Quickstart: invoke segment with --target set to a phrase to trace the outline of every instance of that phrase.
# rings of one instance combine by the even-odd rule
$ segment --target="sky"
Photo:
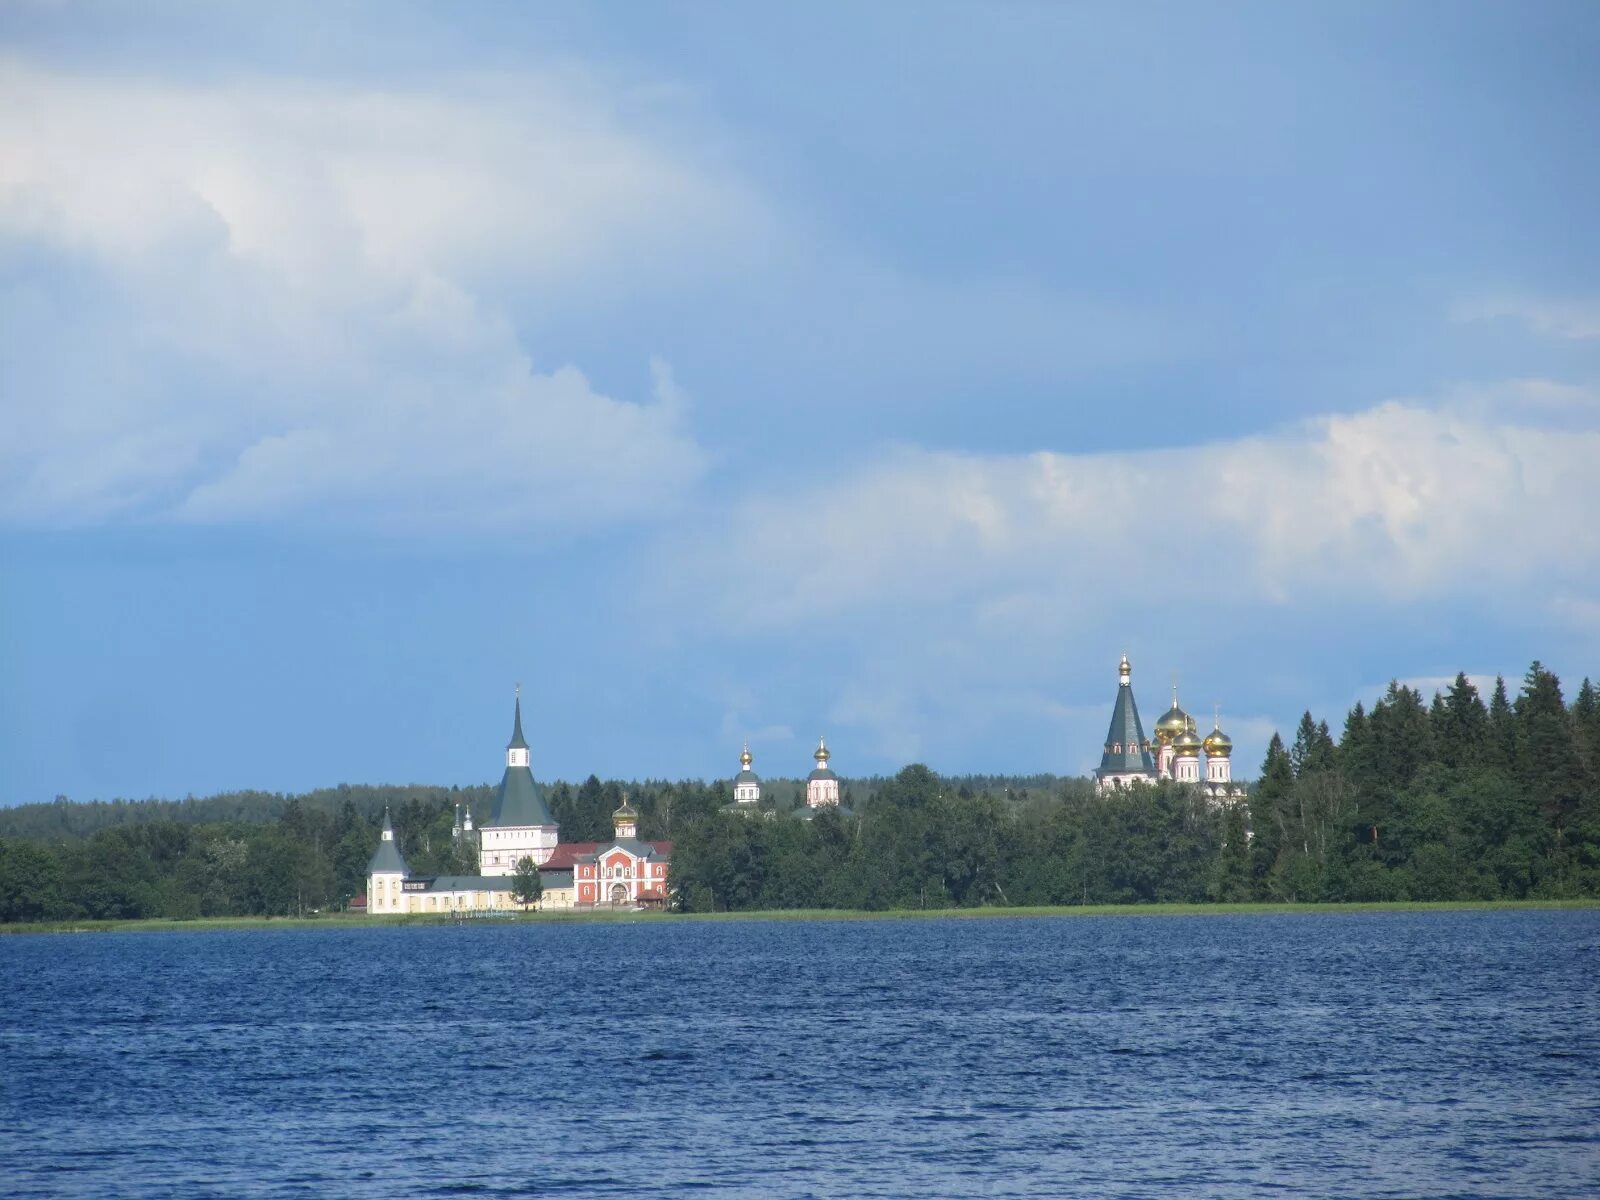
[[[1232,735],[1241,777],[1307,708],[1334,726],[1393,679],[1519,678],[1539,658],[1568,685],[1600,673],[1600,83],[1600,9],[1589,3],[1077,4],[139,5],[0,0],[0,804],[377,783],[476,784],[499,776],[517,683],[538,778],[727,778],[746,738],[763,775],[803,775],[823,733],[842,776],[890,773],[915,760],[946,773],[1085,773],[1097,765],[1125,652],[1147,729],[1171,699]]]

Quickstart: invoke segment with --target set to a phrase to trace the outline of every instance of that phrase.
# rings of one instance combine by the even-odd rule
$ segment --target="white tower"
[[[1157,745],[1156,762],[1156,773],[1159,778],[1174,778],[1175,751],[1174,744],[1177,738],[1194,728],[1193,719],[1179,706],[1177,686],[1174,682],[1172,689],[1172,706],[1155,723],[1155,732]]]
[[[1199,768],[1199,755],[1202,748],[1202,741],[1192,729],[1187,729],[1172,742],[1172,777],[1175,781],[1183,783],[1198,783],[1200,779]]]
[[[1219,714],[1214,721],[1213,731],[1206,737],[1203,744],[1206,756],[1206,781],[1219,794],[1229,794],[1231,790],[1231,751],[1233,747],[1231,740],[1220,728]]]
[[[489,821],[481,828],[479,846],[479,871],[486,876],[513,875],[521,858],[530,857],[538,864],[544,863],[554,854],[558,840],[559,827],[548,807],[542,789],[533,778],[529,764],[529,749],[521,727],[519,685],[515,709],[514,730],[506,751],[506,766]]]
[[[807,778],[806,803],[812,809],[828,806],[836,807],[841,803],[838,778],[828,765],[831,755],[825,744],[825,738],[819,737],[819,745],[813,756],[817,765]]]
[[[410,872],[398,848],[389,811],[386,806],[379,844],[368,864],[368,914],[398,913],[404,911],[403,884]]]
[[[760,802],[761,781],[752,768],[753,758],[746,741],[740,756],[741,769],[734,780],[733,797],[735,804],[743,806],[754,806]]]

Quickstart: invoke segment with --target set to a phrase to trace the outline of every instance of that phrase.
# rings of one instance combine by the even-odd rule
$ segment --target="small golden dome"
[[[819,736],[819,745],[813,756],[816,761],[820,764],[825,764],[830,759],[831,755],[826,747],[824,738]]]
[[[1202,741],[1192,729],[1185,729],[1172,742],[1175,754],[1179,757],[1197,757],[1203,745]]]
[[[1214,728],[1212,732],[1206,737],[1203,744],[1205,752],[1208,757],[1215,757],[1224,758],[1230,755],[1233,745],[1231,739],[1219,728]]]
[[[753,761],[753,757],[746,742],[740,756],[740,761],[742,768],[746,770],[750,769]]]
[[[614,811],[613,818],[614,822],[619,821],[637,820],[639,815],[625,794],[618,809]]]

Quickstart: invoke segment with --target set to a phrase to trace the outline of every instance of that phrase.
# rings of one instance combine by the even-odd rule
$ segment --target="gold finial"
[[[1131,674],[1131,666],[1126,653],[1123,653],[1120,660],[1119,667],[1119,675],[1122,682],[1126,684]]]

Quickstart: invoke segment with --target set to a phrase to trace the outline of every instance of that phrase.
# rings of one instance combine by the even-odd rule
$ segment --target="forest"
[[[688,911],[818,908],[874,909],[1166,902],[1471,900],[1600,897],[1600,692],[1586,679],[1569,705],[1557,677],[1535,661],[1514,698],[1500,679],[1486,702],[1464,674],[1431,699],[1396,683],[1369,709],[1355,705],[1338,731],[1306,712],[1287,743],[1275,734],[1245,802],[1220,807],[1186,786],[1164,783],[1100,797],[1087,779],[943,777],[916,763],[890,779],[848,781],[843,812],[825,811],[808,823],[786,816],[799,790],[796,781],[772,781],[758,817],[726,812],[728,783],[587,780],[546,789],[564,841],[600,840],[625,790],[641,814],[641,837],[673,840],[672,883],[676,907]],[[390,806],[403,854],[417,873],[473,873],[450,836],[457,803],[485,820],[494,788],[341,787],[298,796],[240,793],[197,800],[46,804],[0,809],[0,920],[303,914],[338,909],[360,892],[385,805]]]

